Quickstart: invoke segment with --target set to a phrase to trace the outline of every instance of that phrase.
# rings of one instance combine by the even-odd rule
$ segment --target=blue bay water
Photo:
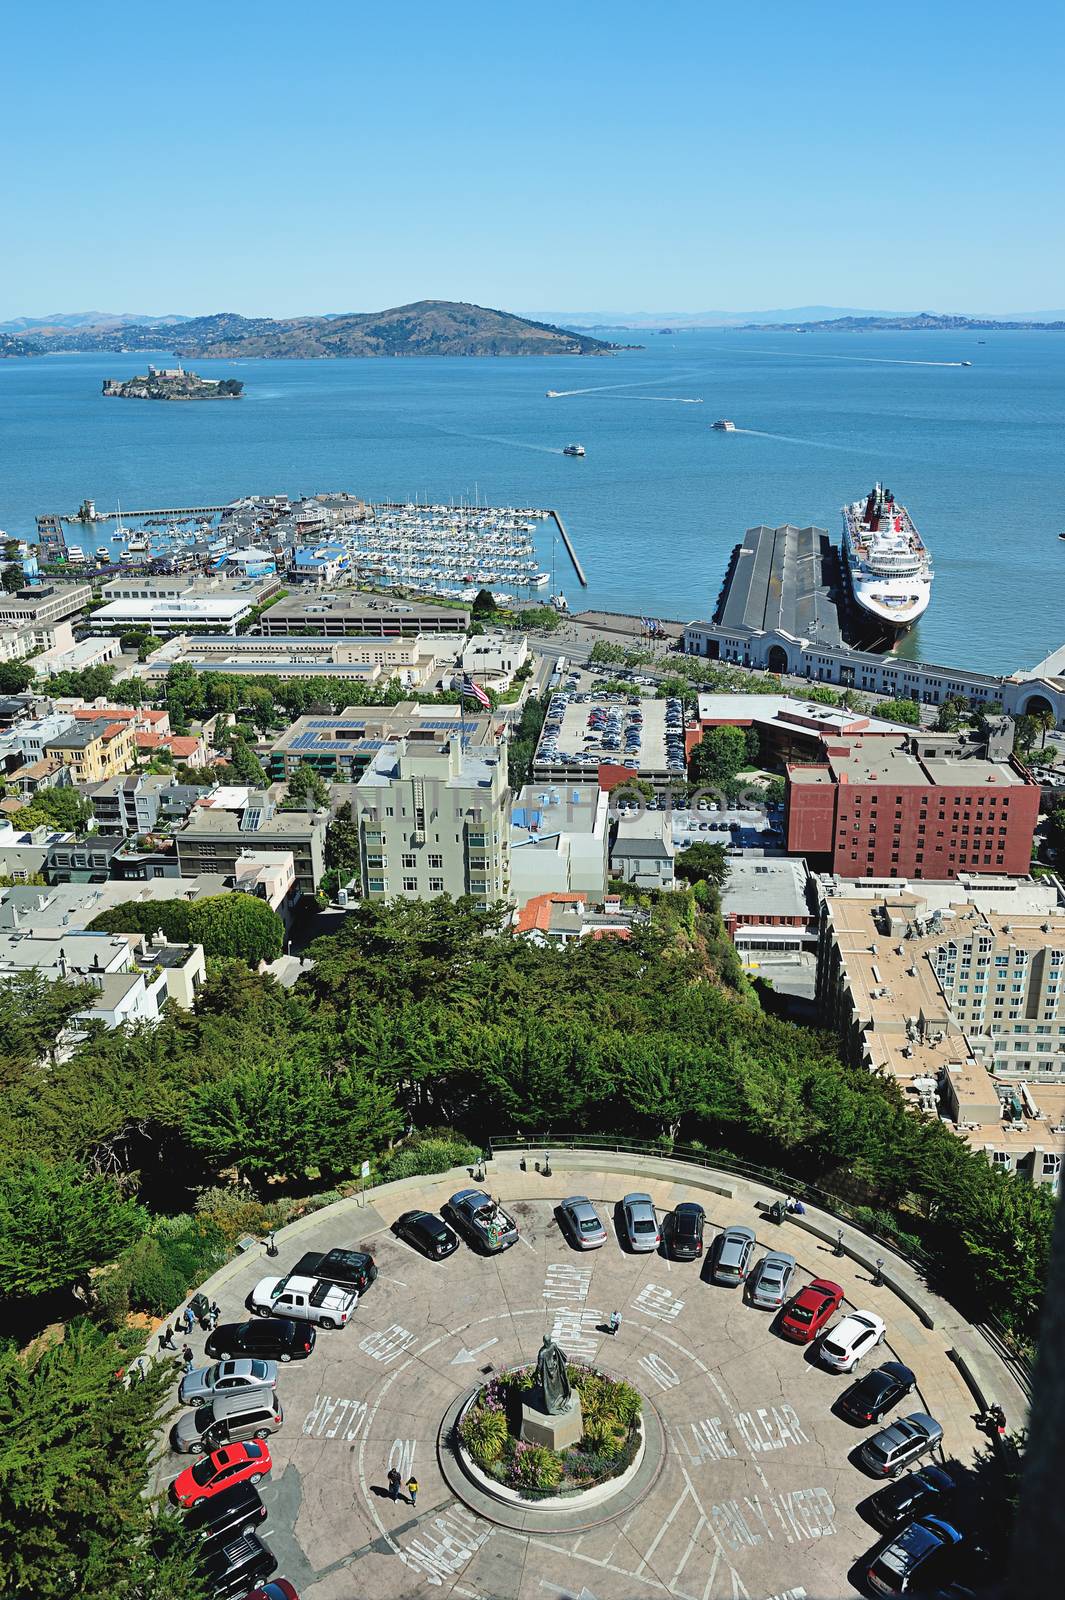
[[[102,509],[221,503],[241,494],[345,489],[374,500],[459,500],[557,507],[591,580],[581,593],[559,545],[556,571],[571,603],[686,620],[711,614],[732,546],[754,522],[814,522],[839,537],[839,508],[881,479],[908,507],[934,554],[936,574],[930,610],[901,646],[903,654],[1001,672],[1028,665],[1065,640],[1065,522],[1065,333],[972,333],[789,334],[704,332],[636,335],[646,347],[603,359],[455,359],[193,362],[203,377],[238,375],[247,389],[239,402],[176,405],[103,399],[101,381],[145,370],[146,355],[89,355],[0,362],[0,528],[26,536],[40,511],[72,512],[87,495]],[[709,430],[715,417],[731,417],[742,431],[728,436]],[[571,440],[586,445],[583,460],[560,454]],[[540,533],[540,554],[550,564],[550,535]],[[547,400],[546,390],[580,391]]]

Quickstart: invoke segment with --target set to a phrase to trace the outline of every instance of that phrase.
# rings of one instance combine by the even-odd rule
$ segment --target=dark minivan
[[[701,1205],[693,1202],[684,1202],[676,1207],[669,1219],[666,1234],[669,1253],[675,1260],[693,1260],[703,1255],[703,1237],[705,1225],[705,1214]]]
[[[335,1248],[325,1253],[309,1252],[300,1258],[290,1275],[311,1277],[356,1289],[361,1297],[376,1279],[378,1272],[373,1256],[369,1252],[339,1248]]]
[[[307,1358],[313,1349],[316,1341],[316,1330],[312,1327],[297,1324],[289,1318],[264,1317],[240,1323],[221,1324],[209,1336],[205,1345],[205,1353],[211,1360],[225,1360],[235,1356],[262,1356],[284,1362]]]

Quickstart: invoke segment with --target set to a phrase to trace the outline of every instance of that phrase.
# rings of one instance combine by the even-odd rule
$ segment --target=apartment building
[[[955,883],[879,882],[852,884],[837,877],[818,880],[820,897],[817,1002],[821,1024],[835,1030],[854,1065],[893,1076],[921,1110],[947,1119],[974,1149],[983,1150],[994,1164],[1040,1183],[1058,1183],[1065,1140],[1065,905],[1057,885],[971,876]]]
[[[224,806],[220,792],[211,796],[212,804],[198,804],[175,833],[181,876],[191,877],[209,873],[235,877],[242,854],[248,850],[290,852],[293,859],[296,889],[308,897],[316,893],[325,870],[324,851],[329,812],[285,811],[278,809],[278,795],[272,791],[235,790],[233,808]]]
[[[349,707],[339,713],[299,717],[275,742],[266,760],[271,779],[288,780],[302,763],[308,764],[327,779],[348,783],[357,782],[384,744],[405,738],[443,741],[461,732],[467,747],[478,748],[492,738],[490,717],[460,716],[460,707],[420,707],[413,702],[402,702],[393,707]]]
[[[76,785],[96,783],[127,771],[134,765],[136,750],[136,729],[130,720],[111,721],[106,716],[89,720],[74,721],[70,727],[46,741],[43,751],[44,756],[55,756],[67,766]]]
[[[896,741],[859,735],[825,744],[825,755],[816,761],[786,765],[786,849],[813,858],[812,864],[843,877],[952,878],[961,872],[984,871],[1003,875],[1026,875],[1040,806],[1040,788],[1012,757],[995,760],[975,754],[961,754],[929,735],[900,736]]]
[[[443,662],[454,662],[460,641],[455,635],[413,635],[311,638],[240,636],[178,636],[156,651],[140,675],[152,682],[165,678],[172,665],[186,665],[198,669],[283,679],[292,677],[325,676],[353,677],[370,683],[382,678],[398,678],[403,685],[421,687],[433,677]]]
[[[471,895],[483,903],[510,898],[509,843],[510,803],[505,746],[499,742],[471,749],[454,736],[444,739],[408,737],[382,747],[354,788],[353,811],[361,829],[363,892],[369,898],[427,899],[445,893],[454,896]]]
[[[498,692],[505,692],[510,689],[516,675],[528,662],[530,655],[527,635],[514,635],[498,630],[471,639],[462,650],[461,664],[463,672],[471,676],[481,687]]]
[[[201,945],[171,944],[164,938],[151,938],[142,934],[106,934],[67,928],[43,931],[0,931],[0,981],[29,970],[39,971],[46,980],[84,981],[93,991],[93,998],[74,1020],[101,1021],[109,1028],[135,1022],[158,1022],[163,1004],[168,999],[189,1010],[205,977],[204,953]]]
[[[165,774],[140,773],[115,776],[87,789],[86,796],[91,802],[98,829],[102,833],[122,836],[149,833],[159,825],[183,820],[197,800],[208,793],[207,787],[179,784]]]

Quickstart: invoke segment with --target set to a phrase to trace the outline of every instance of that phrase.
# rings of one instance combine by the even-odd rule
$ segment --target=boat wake
[[[911,365],[924,367],[961,368],[967,364],[963,361],[940,361],[911,358],[882,358],[871,356],[836,353],[822,353],[803,350],[774,351],[770,350],[747,350],[748,353],[788,357],[794,356],[800,359],[835,361],[842,360],[862,363]]]
[[[611,397],[622,401],[670,403],[685,404],[700,404],[705,403],[701,397],[688,398],[684,397],[649,396],[635,395],[619,395]]]
[[[565,452],[559,447],[550,447],[525,441],[508,438],[450,429],[438,426],[436,431],[451,437],[497,443],[506,446],[510,446],[561,456]]]
[[[806,447],[822,448],[834,451],[841,451],[847,453],[867,453],[855,446],[848,446],[827,442],[777,434],[768,431],[737,427],[730,431],[738,435],[761,437],[782,442],[792,443]]]
[[[686,371],[673,378],[659,378],[634,382],[593,386],[565,391],[548,391],[546,397],[552,399],[563,398],[605,392],[640,388],[658,385],[667,386],[672,382],[680,382],[697,375],[691,371]]]

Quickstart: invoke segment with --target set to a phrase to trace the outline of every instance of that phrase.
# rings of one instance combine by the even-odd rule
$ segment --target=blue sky
[[[1012,7],[941,0],[690,3],[390,4],[230,0],[165,6],[44,2],[7,8],[0,132],[5,155],[0,263],[0,317],[88,309],[269,314],[372,309],[423,297],[467,299],[514,309],[754,309],[815,303],[907,309],[1004,310],[1060,307],[1065,299],[1065,153],[1059,91],[1065,59],[1065,7],[1035,0]]]

